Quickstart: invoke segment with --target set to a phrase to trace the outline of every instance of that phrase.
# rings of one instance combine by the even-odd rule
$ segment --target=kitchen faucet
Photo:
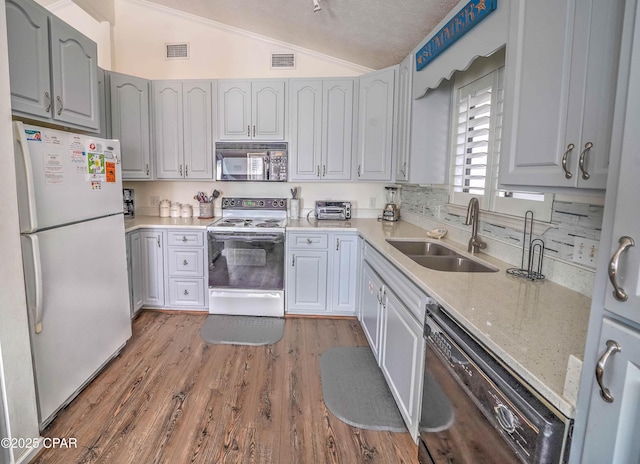
[[[468,251],[473,253],[479,251],[479,250],[487,247],[486,243],[480,240],[477,235],[478,224],[479,206],[479,202],[476,197],[472,197],[469,202],[467,210],[465,225],[472,225],[472,234],[468,246]]]

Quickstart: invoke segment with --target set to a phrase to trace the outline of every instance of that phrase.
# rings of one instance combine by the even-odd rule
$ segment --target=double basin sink
[[[424,240],[415,240],[385,239],[389,244],[423,267],[435,270],[449,272],[496,272],[498,269],[461,255],[454,250],[441,244]]]

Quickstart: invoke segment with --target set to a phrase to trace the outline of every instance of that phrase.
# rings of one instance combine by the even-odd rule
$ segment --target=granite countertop
[[[515,372],[526,381],[547,401],[569,418],[575,415],[575,393],[565,396],[566,391],[576,392],[579,379],[579,372],[569,378],[568,390],[564,391],[570,354],[583,360],[591,301],[589,297],[549,281],[533,282],[507,274],[506,269],[513,266],[482,253],[474,255],[479,259],[497,267],[500,271],[489,273],[441,272],[422,267],[387,243],[388,238],[426,238],[426,230],[406,222],[381,222],[375,219],[353,219],[349,221],[323,221],[299,219],[287,221],[288,231],[316,229],[357,232],[422,289],[444,307],[446,311]],[[142,217],[134,219],[135,224],[125,221],[127,231],[142,227],[206,227],[212,220],[186,220]],[[464,245],[444,238],[440,241],[464,255],[469,255]],[[192,221],[183,224],[177,221]]]

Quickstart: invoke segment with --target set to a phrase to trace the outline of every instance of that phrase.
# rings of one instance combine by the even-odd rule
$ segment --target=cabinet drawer
[[[168,246],[204,246],[204,231],[168,231]]]
[[[377,273],[383,276],[385,281],[393,290],[399,298],[407,307],[417,321],[421,323],[424,321],[425,307],[428,301],[429,297],[381,254],[370,245],[369,243],[365,242],[364,253],[364,260],[368,262]]]
[[[305,249],[326,249],[328,245],[328,233],[290,233],[288,239],[290,248]]]
[[[204,249],[200,248],[183,249],[170,247],[168,251],[168,258],[169,276],[175,276],[204,277]]]
[[[205,288],[204,279],[189,279],[171,278],[169,281],[169,306],[194,307],[205,307]]]

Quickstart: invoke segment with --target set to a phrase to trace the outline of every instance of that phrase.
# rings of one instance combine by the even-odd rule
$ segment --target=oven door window
[[[271,234],[248,232],[241,232],[223,233],[209,232],[209,288],[220,288],[260,290],[284,290],[284,234],[280,233]]]

